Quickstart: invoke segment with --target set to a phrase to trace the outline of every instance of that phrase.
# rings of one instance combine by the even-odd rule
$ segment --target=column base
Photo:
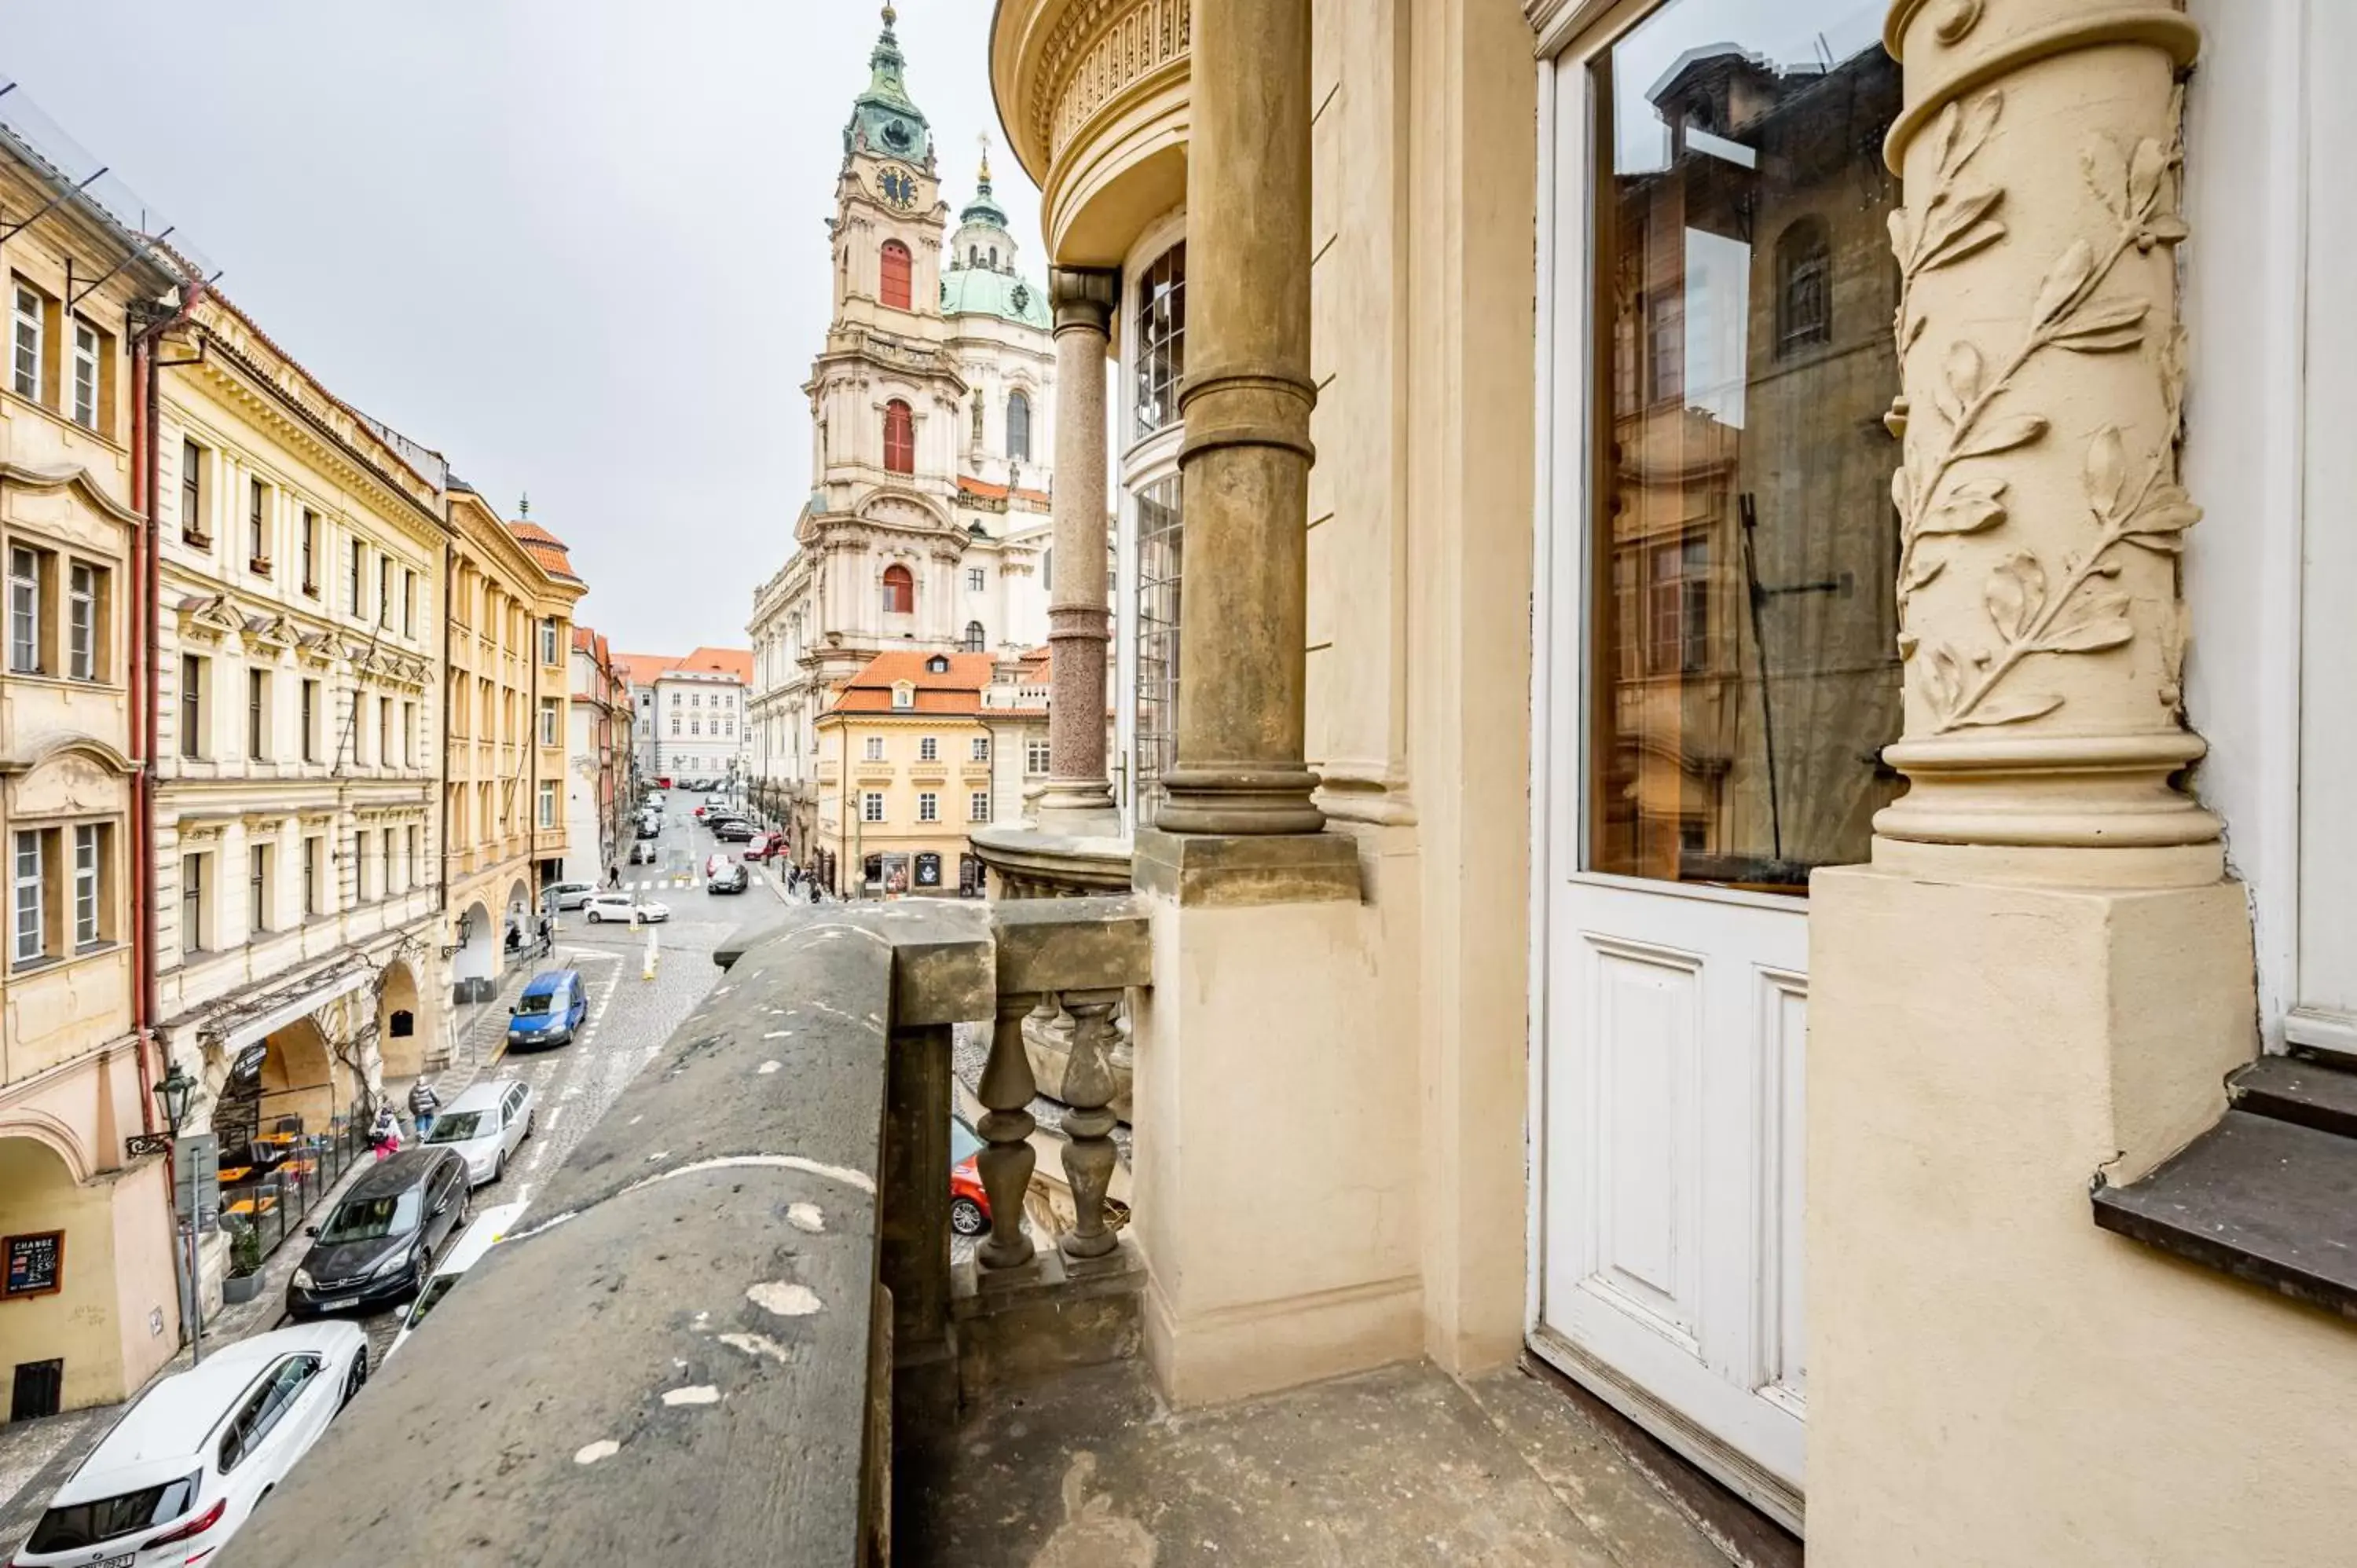
[[[1031,819],[1040,832],[1072,839],[1119,839],[1122,835],[1122,820],[1108,782],[1102,780],[1074,781],[1051,779],[1040,791]]]
[[[1162,777],[1167,797],[1157,814],[1157,825],[1171,833],[1273,835],[1317,833],[1324,825],[1325,816],[1310,800],[1318,784],[1318,775],[1304,768],[1243,769],[1178,768]]]
[[[1134,875],[1136,889],[1160,894],[1183,906],[1248,906],[1361,900],[1363,886],[1356,842],[1347,834],[1320,832],[1228,834],[1165,832],[1168,812],[1167,806],[1156,827],[1140,830],[1135,839]]]
[[[2345,1554],[2348,1510],[2315,1506],[2312,1461],[2344,1465],[2357,1450],[2345,1420],[2357,1383],[2348,1325],[2100,1230],[2089,1208],[2091,1182],[2129,1183],[2183,1147],[2225,1111],[2224,1076],[2258,1049],[2252,937],[2243,888],[2229,881],[2154,890],[2032,887],[1898,875],[1879,865],[1821,871],[1811,884],[1806,1208],[1810,1562],[1835,1568],[1903,1562],[1943,1542],[1943,1562],[2102,1564],[2247,1560],[2255,1539],[2285,1562]],[[2281,1475],[2252,1454],[2301,1455]],[[2121,1458],[2091,1483],[2090,1454]]]

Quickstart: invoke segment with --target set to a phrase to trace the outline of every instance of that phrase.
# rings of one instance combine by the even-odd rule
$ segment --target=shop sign
[[[5,1281],[0,1284],[0,1299],[13,1299],[55,1294],[62,1289],[63,1230],[9,1235],[5,1239]]]

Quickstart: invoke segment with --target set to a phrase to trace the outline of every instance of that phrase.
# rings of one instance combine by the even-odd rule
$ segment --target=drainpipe
[[[437,858],[442,862],[442,872],[437,877],[437,912],[440,921],[447,924],[448,902],[449,811],[448,768],[454,703],[448,657],[451,620],[454,614],[456,551],[447,536],[444,542],[444,612],[441,618],[440,669],[445,684],[438,750],[440,755]],[[448,501],[446,496],[446,530]]]
[[[539,649],[547,628],[548,618],[536,618],[530,629],[526,652],[530,675],[526,746],[528,790],[527,800],[527,884],[532,902],[526,917],[536,921],[539,911],[538,839],[537,772],[540,749],[538,714],[540,668]]]
[[[132,501],[145,521],[131,534],[127,678],[130,740],[133,764],[128,890],[134,917],[131,923],[134,1027],[143,1134],[154,1135],[156,1111],[150,1047],[156,1006],[154,980],[152,898],[149,892],[154,875],[152,818],[149,797],[155,768],[153,707],[145,701],[152,683],[148,607],[153,598],[145,564],[155,555],[157,507],[156,497],[157,371],[152,340],[125,331],[132,341]]]

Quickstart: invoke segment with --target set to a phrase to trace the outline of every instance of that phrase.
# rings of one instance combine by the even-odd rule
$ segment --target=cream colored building
[[[28,1293],[0,1283],[0,1368],[9,1373],[11,1410],[23,1416],[118,1400],[141,1385],[178,1347],[170,1186],[160,1152],[130,1153],[125,1142],[158,1126],[161,1109],[147,1091],[161,1067],[146,1047],[142,868],[135,864],[143,752],[134,610],[140,601],[138,538],[145,499],[142,407],[150,354],[143,334],[181,276],[104,201],[73,192],[91,169],[62,170],[63,150],[29,145],[11,114],[0,119],[0,209],[9,216],[0,252],[7,286],[9,370],[0,383],[0,562],[6,568],[6,657],[0,660],[0,843],[8,857],[7,947],[0,955],[0,1235],[8,1248],[51,1248],[58,1268]]]
[[[565,795],[572,736],[570,676],[573,608],[586,591],[557,537],[527,518],[505,522],[478,492],[454,478],[448,488],[450,615],[444,648],[447,731],[442,808],[446,828],[440,945],[453,949],[449,977],[455,1001],[487,1001],[510,966],[508,937],[530,935],[543,884],[560,879],[569,832]]]
[[[985,654],[903,652],[880,655],[838,689],[819,721],[815,843],[802,862],[823,886],[845,897],[953,896],[974,886],[975,867],[967,854],[967,833],[994,819],[993,727],[983,719],[983,694],[993,680],[994,660]]]
[[[870,59],[871,82],[854,101],[831,222],[834,292],[832,321],[806,386],[813,419],[813,489],[794,525],[795,553],[756,592],[748,629],[754,655],[748,761],[758,803],[786,825],[796,854],[813,835],[818,723],[834,689],[884,650],[980,652],[1034,646],[1046,635],[1045,562],[1055,436],[1054,358],[1048,295],[1017,268],[1021,248],[995,199],[987,159],[950,236],[931,125],[908,88],[900,44],[888,19]]]
[[[2357,556],[2333,505],[2350,489],[2351,307],[2335,266],[2357,214],[2339,168],[2357,16],[2295,1],[1901,0],[1891,5],[1681,0],[1005,0],[993,21],[992,76],[1011,149],[1039,187],[1056,297],[1095,300],[1116,383],[1125,596],[1116,630],[1136,886],[1152,913],[1157,987],[1135,1018],[1134,1234],[1147,1267],[1146,1348],[1167,1395],[1191,1406],[1416,1357],[1467,1374],[1532,1356],[1577,1380],[1833,1565],[2293,1563],[2346,1556],[2357,1507],[2330,1477],[2357,1460],[2347,1142],[2321,1112],[2357,1051],[2345,682]],[[1063,360],[1067,419],[1087,418],[1093,389]]]
[[[406,1071],[442,1050],[449,1016],[438,944],[441,665],[447,544],[442,459],[344,404],[236,306],[212,294],[166,339],[162,389],[158,757],[155,876],[160,1022],[171,1057],[204,1084],[195,1116],[229,1147],[292,1116],[314,1133],[361,1109],[389,1070]]]

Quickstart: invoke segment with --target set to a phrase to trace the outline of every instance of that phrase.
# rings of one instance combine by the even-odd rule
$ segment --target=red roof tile
[[[995,659],[990,654],[968,653],[936,654],[915,650],[895,650],[879,655],[837,690],[830,713],[911,713],[942,714],[973,714],[980,712],[982,690],[990,684]],[[914,687],[912,708],[894,709],[892,699],[895,686],[905,682]],[[927,667],[936,658],[948,667],[938,671]]]

